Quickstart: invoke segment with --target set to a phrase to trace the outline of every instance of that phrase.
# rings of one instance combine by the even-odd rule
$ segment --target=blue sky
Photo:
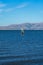
[[[8,25],[13,24],[27,23],[32,23],[43,22],[43,0],[0,0],[0,26]]]

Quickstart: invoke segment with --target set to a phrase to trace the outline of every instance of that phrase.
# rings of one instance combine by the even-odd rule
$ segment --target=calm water
[[[20,29],[19,31],[10,31],[12,30],[8,31],[7,30],[5,31],[0,31],[0,65],[43,65],[43,31],[32,31],[28,30],[30,31],[25,31],[24,35],[22,37]]]

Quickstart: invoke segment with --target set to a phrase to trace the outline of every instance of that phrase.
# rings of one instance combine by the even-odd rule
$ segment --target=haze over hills
[[[0,26],[0,30],[21,30],[22,27],[24,30],[43,30],[43,23],[24,23],[22,24],[14,24],[7,26]]]

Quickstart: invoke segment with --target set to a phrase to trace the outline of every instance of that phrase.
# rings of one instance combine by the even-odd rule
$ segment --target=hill
[[[43,23],[25,23],[21,24],[14,24],[7,26],[0,26],[0,30],[20,30],[22,28],[25,30],[43,30]]]

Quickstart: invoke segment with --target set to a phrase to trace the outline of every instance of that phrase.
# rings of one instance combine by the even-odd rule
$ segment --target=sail
[[[24,35],[24,30],[25,29],[21,28],[21,34]]]

